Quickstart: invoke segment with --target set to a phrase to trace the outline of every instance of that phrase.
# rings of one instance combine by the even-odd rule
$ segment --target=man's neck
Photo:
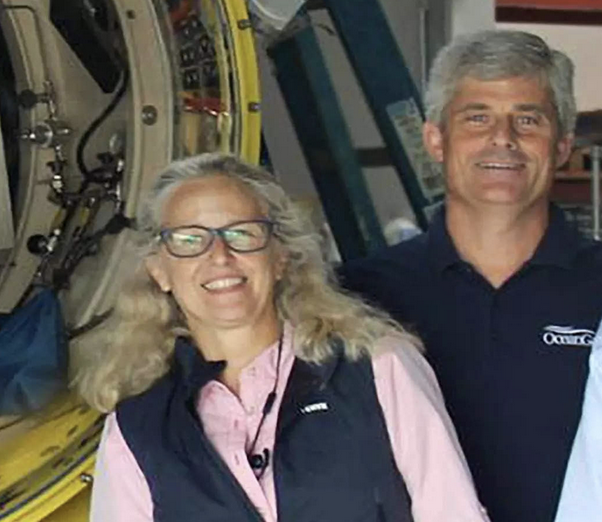
[[[534,206],[520,212],[501,206],[494,208],[468,208],[460,203],[448,201],[446,208],[446,226],[460,257],[471,265],[496,288],[500,287],[532,257],[544,234],[548,224],[549,212],[547,203]]]

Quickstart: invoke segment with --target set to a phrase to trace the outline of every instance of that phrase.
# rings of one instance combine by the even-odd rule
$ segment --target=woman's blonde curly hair
[[[121,399],[143,392],[168,371],[175,338],[188,333],[186,323],[172,296],[163,292],[147,272],[144,259],[156,250],[163,208],[170,195],[179,186],[189,180],[217,175],[233,178],[249,187],[267,211],[267,217],[275,223],[274,237],[282,244],[288,262],[275,290],[276,307],[280,319],[293,325],[298,358],[318,363],[332,355],[332,339],[340,339],[344,342],[346,356],[351,359],[370,354],[377,339],[394,334],[420,347],[418,339],[407,332],[384,312],[341,290],[337,285],[330,266],[323,257],[320,238],[314,231],[309,219],[291,200],[271,174],[261,168],[247,164],[230,155],[210,153],[173,162],[160,174],[140,210],[131,254],[134,258],[134,271],[127,279],[110,316],[104,323],[72,343],[72,369],[73,383],[87,402],[100,411],[110,412]]]

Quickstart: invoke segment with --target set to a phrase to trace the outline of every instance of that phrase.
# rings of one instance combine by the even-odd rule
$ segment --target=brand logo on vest
[[[595,335],[595,332],[591,330],[582,328],[576,328],[572,326],[563,326],[549,325],[544,328],[542,339],[546,345],[551,346],[555,345],[560,346],[580,346],[587,347],[592,346]]]
[[[329,408],[327,403],[325,402],[318,402],[316,403],[310,404],[302,407],[300,411],[304,414],[308,414],[320,411],[328,411]]]

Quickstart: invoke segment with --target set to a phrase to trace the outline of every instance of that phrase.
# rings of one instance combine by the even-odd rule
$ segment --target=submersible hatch
[[[55,288],[71,336],[94,325],[109,309],[119,290],[120,252],[125,247],[140,195],[160,168],[174,158],[214,150],[235,152],[251,162],[258,159],[260,129],[258,77],[253,40],[245,0],[3,0],[0,4],[0,120],[2,131],[0,153],[0,313],[9,314],[45,288]],[[0,521],[86,521],[95,453],[103,418],[66,391],[41,410],[26,414],[0,414]]]

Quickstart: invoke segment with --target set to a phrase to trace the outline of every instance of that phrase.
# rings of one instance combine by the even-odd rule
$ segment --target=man
[[[548,203],[555,170],[567,160],[571,150],[576,113],[572,84],[572,63],[564,54],[550,49],[543,40],[531,34],[509,31],[487,31],[459,38],[442,50],[433,66],[426,100],[427,118],[423,133],[424,144],[434,160],[443,164],[447,188],[444,208],[435,216],[428,233],[391,248],[370,259],[348,264],[342,271],[344,284],[386,308],[395,318],[416,329],[426,344],[426,353],[437,374],[482,500],[493,522],[553,522],[566,467],[581,411],[590,348],[602,303],[602,247],[579,237],[564,221],[561,211]]]

